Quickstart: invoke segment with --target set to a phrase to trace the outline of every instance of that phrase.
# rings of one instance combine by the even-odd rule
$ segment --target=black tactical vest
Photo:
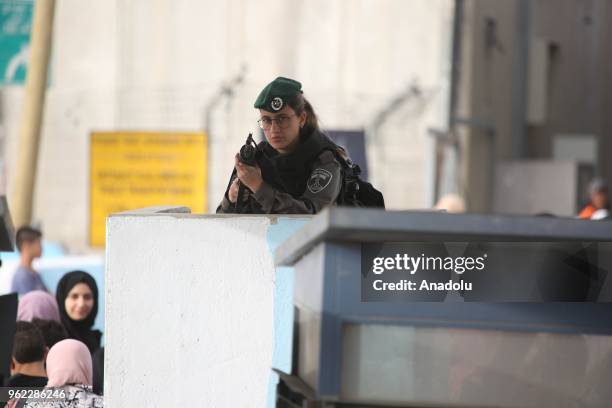
[[[312,166],[316,159],[326,150],[336,151],[336,145],[324,134],[316,130],[301,141],[294,152],[283,155],[281,155],[276,151],[265,141],[260,143],[259,146],[263,154],[263,159],[259,162],[262,172],[262,179],[276,189],[288,193],[294,198],[298,198],[303,195],[309,177],[312,171]]]

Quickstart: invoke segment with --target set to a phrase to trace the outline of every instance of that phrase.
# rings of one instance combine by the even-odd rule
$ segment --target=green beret
[[[278,77],[270,83],[261,91],[254,104],[254,107],[258,109],[263,109],[267,111],[274,112],[281,110],[285,105],[289,101],[301,93],[301,83],[291,79],[282,77]]]

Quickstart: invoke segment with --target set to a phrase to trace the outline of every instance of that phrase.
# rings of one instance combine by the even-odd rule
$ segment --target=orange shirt
[[[589,204],[583,208],[580,212],[578,216],[579,218],[584,219],[590,219],[597,209],[596,207],[591,204]]]

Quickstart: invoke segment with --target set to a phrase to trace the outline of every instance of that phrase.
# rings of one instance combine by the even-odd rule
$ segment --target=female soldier
[[[340,192],[342,185],[342,168],[335,155],[341,149],[319,130],[317,117],[311,105],[303,96],[300,82],[286,78],[278,77],[263,89],[256,100],[254,106],[260,113],[259,125],[263,129],[266,139],[257,146],[258,159],[255,165],[249,165],[241,161],[237,153],[235,160],[235,168],[222,201],[217,209],[217,213],[237,213],[315,214],[325,206],[334,203]],[[238,200],[241,183],[245,188],[245,194]]]

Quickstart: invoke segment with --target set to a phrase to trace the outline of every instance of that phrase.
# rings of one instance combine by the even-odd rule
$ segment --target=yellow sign
[[[130,132],[97,132],[91,134],[90,181],[90,241],[92,246],[101,246],[105,244],[106,217],[112,213],[152,206],[165,205],[179,205],[189,207],[193,213],[204,213],[207,207],[207,135],[202,133]]]

